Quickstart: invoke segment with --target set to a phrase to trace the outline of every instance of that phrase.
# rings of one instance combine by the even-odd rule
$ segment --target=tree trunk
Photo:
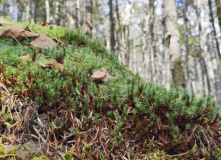
[[[46,16],[46,22],[50,23],[50,9],[49,0],[45,0]]]
[[[149,49],[148,53],[149,52],[148,54],[150,54],[151,63],[150,68],[151,66],[151,81],[156,82],[156,65],[157,61],[156,50],[155,42],[154,31],[154,27],[155,11],[154,0],[149,0],[149,27],[148,40],[149,46],[148,51]]]
[[[206,45],[204,43],[203,45],[202,37],[202,33],[201,16],[201,0],[198,0],[197,7],[197,21],[199,33],[198,37],[199,45],[199,49],[200,61],[201,69],[202,83],[201,94],[202,92],[211,93],[211,86],[209,78],[209,75],[206,63],[204,58],[202,46]]]
[[[115,26],[113,14],[113,4],[112,0],[109,0],[109,5],[110,11],[109,15],[110,21],[110,36],[111,48],[111,52],[115,53]]]
[[[185,32],[184,30],[185,34],[185,44],[186,52],[185,57],[186,73],[186,88],[188,92],[188,93],[192,93],[192,90],[190,78],[189,63],[189,57],[188,59],[189,53],[189,35],[190,35],[188,26],[187,11],[187,1],[185,0],[183,0],[184,6],[183,12],[184,28]]]
[[[93,30],[92,21],[92,0],[85,0],[85,12],[84,27],[84,33],[90,37],[92,37],[92,28]]]
[[[78,17],[79,18],[78,14],[79,14],[78,10],[79,2],[78,0],[68,0],[67,3],[68,12],[69,22],[69,28],[74,29],[80,28],[79,27],[79,21]]]
[[[13,20],[13,12],[14,14],[13,8],[15,3],[14,0],[10,0],[10,4],[9,11],[10,19]]]
[[[216,10],[217,14],[216,12],[218,18],[220,29],[221,27],[221,4],[220,0],[215,0],[216,4]]]
[[[185,88],[185,79],[184,72],[183,68],[181,64],[182,60],[181,60],[180,41],[179,43],[180,37],[179,28],[177,22],[177,14],[176,9],[175,0],[164,0],[163,3],[164,13],[164,17],[163,21],[165,33],[165,39],[167,47],[171,56],[171,64],[172,76],[174,85],[181,88]]]
[[[26,21],[29,22],[30,22],[30,12],[31,0],[26,0],[27,5],[26,6]]]
[[[120,30],[121,24],[119,10],[119,5],[118,0],[115,0],[115,8],[116,12],[115,10],[116,16],[116,20],[117,18],[116,23],[116,28],[115,30],[116,34],[115,32],[116,37],[114,38],[116,38],[115,45],[115,57],[116,55],[119,59],[121,56],[121,52],[120,54],[121,50],[121,44],[120,39],[122,38],[119,38],[123,36],[121,35],[122,33]]]
[[[212,30],[210,34],[208,35],[207,39],[208,49],[208,53],[210,54],[214,75],[214,80],[215,84],[214,84],[216,100],[217,100],[217,104],[218,108],[221,108],[221,73],[221,64],[220,62],[221,58],[219,46],[219,42],[218,41],[216,32],[214,19],[212,7],[212,1],[210,0],[208,0],[208,4],[209,8],[210,17],[209,17],[212,28]]]
[[[209,10],[210,16],[210,21],[212,26],[214,37],[215,42],[216,46],[217,59],[218,57],[220,61],[221,60],[221,56],[219,47],[219,43],[217,37],[217,35],[215,27],[214,17],[212,7],[212,1],[210,0],[208,0],[209,8],[210,12]]]

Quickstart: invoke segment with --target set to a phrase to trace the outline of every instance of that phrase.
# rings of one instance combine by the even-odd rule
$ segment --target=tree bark
[[[110,11],[109,15],[110,21],[110,35],[111,49],[111,53],[112,51],[114,55],[115,51],[115,26],[113,12],[113,1],[111,0],[109,0],[109,5]]]
[[[30,22],[30,12],[31,0],[26,0],[27,5],[26,6],[26,21],[29,22]]]
[[[50,9],[49,0],[45,0],[46,16],[46,22],[50,23]]]
[[[85,11],[84,26],[84,33],[90,37],[92,37],[92,28],[93,30],[92,21],[92,4],[93,6],[92,0],[85,0]]]
[[[10,5],[9,9],[10,19],[13,20],[13,12],[14,14],[13,9],[15,2],[14,0],[10,0]]]
[[[74,29],[80,28],[79,27],[79,10],[78,12],[79,8],[78,9],[79,5],[79,1],[77,0],[68,0],[67,3],[68,12],[69,18],[69,28]]]
[[[186,50],[185,59],[186,63],[185,61],[186,69],[186,88],[188,92],[188,93],[192,93],[192,90],[190,78],[189,63],[189,57],[188,59],[189,53],[189,35],[190,35],[188,26],[187,11],[187,1],[185,0],[183,0],[184,6],[183,12],[184,28],[185,32],[184,30],[185,34],[185,46]]]
[[[212,7],[212,1],[210,0],[208,0],[209,8],[210,17],[210,21],[212,26],[214,36],[215,44],[216,44],[217,58],[219,58],[219,60],[221,60],[221,56],[220,52],[218,38],[217,40],[217,35],[215,27],[214,17]]]
[[[164,13],[164,17],[163,21],[165,33],[165,39],[167,47],[171,56],[171,68],[173,81],[174,85],[181,88],[185,88],[185,81],[184,70],[181,64],[182,63],[181,56],[180,45],[180,41],[179,43],[180,37],[179,28],[177,22],[177,14],[176,9],[175,0],[164,0],[163,3]]]
[[[115,7],[116,19],[116,23],[115,27],[116,25],[115,33],[116,37],[114,38],[116,38],[115,45],[115,56],[117,56],[120,60],[121,56],[121,52],[120,54],[121,50],[121,43],[120,39],[122,39],[119,37],[122,37],[122,32],[120,31],[121,25],[119,10],[119,5],[118,0],[115,0]]]
[[[217,14],[216,12],[218,18],[220,29],[221,27],[221,4],[220,0],[215,0],[216,6],[216,10]]]

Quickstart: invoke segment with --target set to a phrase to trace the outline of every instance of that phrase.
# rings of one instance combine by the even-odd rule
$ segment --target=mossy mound
[[[0,38],[0,82],[10,91],[9,95],[1,87],[0,106],[0,123],[1,143],[10,143],[17,144],[32,140],[39,141],[42,147],[37,152],[45,155],[50,158],[65,159],[140,159],[190,159],[208,157],[214,159],[220,159],[221,135],[220,115],[217,110],[216,103],[206,96],[198,100],[194,95],[190,95],[184,90],[180,90],[172,85],[169,91],[162,86],[158,86],[152,83],[146,83],[142,81],[139,75],[135,75],[123,65],[98,42],[90,39],[78,31],[72,31],[58,27],[51,30],[49,27],[43,27],[39,25],[17,24],[10,24],[26,26],[34,31],[40,32],[64,42],[60,47],[40,50],[23,46],[29,46],[30,40],[20,42],[22,47],[15,41],[11,39]],[[92,74],[103,67],[107,68],[107,73],[119,79],[109,79],[106,83],[91,78]],[[42,63],[46,65],[63,58],[63,69],[42,67]],[[18,57],[30,54],[30,58],[25,61]]]

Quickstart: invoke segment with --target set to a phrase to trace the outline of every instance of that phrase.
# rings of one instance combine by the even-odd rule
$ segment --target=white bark
[[[49,0],[45,0],[46,14],[46,22],[50,23],[50,9]]]
[[[179,59],[181,54],[180,49],[180,42],[179,44],[180,35],[178,26],[177,21],[177,14],[176,9],[175,0],[164,0],[164,4],[163,2],[164,8],[164,20],[165,34],[165,38],[166,38],[168,42],[168,46],[171,57],[171,63],[173,64],[176,59]],[[173,65],[172,66],[173,68]]]
[[[13,12],[14,2],[15,4],[14,0],[10,0],[10,5],[9,9],[10,19],[13,20]]]
[[[170,76],[168,75],[171,66],[172,71],[172,73],[173,81],[175,85],[180,87],[183,88],[185,84],[183,69],[181,65],[181,60],[180,41],[179,43],[180,37],[179,28],[177,22],[177,14],[176,9],[175,0],[164,0],[163,3],[164,12],[163,17],[163,22],[165,35],[164,38],[165,41],[167,46],[165,52],[165,66],[166,70],[164,70],[164,76],[166,83],[165,85],[169,86],[168,85],[167,83],[169,82]],[[170,57],[171,55],[171,59]]]
[[[92,22],[92,0],[86,0],[85,3],[85,10],[84,25],[84,33],[89,36],[91,37],[92,35],[92,31],[93,27]]]
[[[30,0],[26,0],[27,5],[26,6],[26,21],[29,22],[30,18]]]

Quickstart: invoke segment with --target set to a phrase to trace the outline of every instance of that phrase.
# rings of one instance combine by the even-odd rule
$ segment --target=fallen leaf
[[[39,62],[39,65],[43,68],[51,68],[49,66],[44,64],[45,63]]]
[[[42,22],[41,25],[43,27],[47,27],[48,25],[50,29],[53,29],[53,27],[50,23],[46,22]]]
[[[20,56],[19,58],[26,62],[30,57],[30,54],[28,54],[24,56]]]
[[[52,68],[57,67],[59,71],[62,71],[64,67],[63,65],[55,61],[51,62],[50,61],[49,66]]]
[[[45,35],[41,33],[40,32],[40,36],[37,38],[36,38],[32,41],[30,43],[31,46],[34,46],[38,48],[49,48],[58,46],[52,39]]]
[[[13,37],[17,39],[18,40],[24,40],[28,38],[35,38],[39,37],[39,34],[37,33],[28,31],[21,27],[15,26],[7,26],[9,27],[4,27],[0,33],[0,36],[2,36],[6,38],[13,38]]]
[[[56,39],[53,39],[54,42],[59,46],[64,44],[65,43]]]
[[[102,68],[99,70],[97,70],[96,73],[95,71],[91,77],[97,79],[102,79],[106,77],[107,76],[106,69],[104,67]]]
[[[47,26],[51,24],[47,22],[43,22],[42,21],[41,26]]]
[[[105,70],[107,69],[103,67],[103,69],[102,67],[99,71],[98,69],[96,72],[95,71],[91,77],[95,79],[98,79],[104,82],[107,82],[109,78],[113,78],[117,80],[119,78],[115,77],[113,77]]]
[[[32,29],[31,31],[27,25],[25,28],[26,31],[32,32]]]

